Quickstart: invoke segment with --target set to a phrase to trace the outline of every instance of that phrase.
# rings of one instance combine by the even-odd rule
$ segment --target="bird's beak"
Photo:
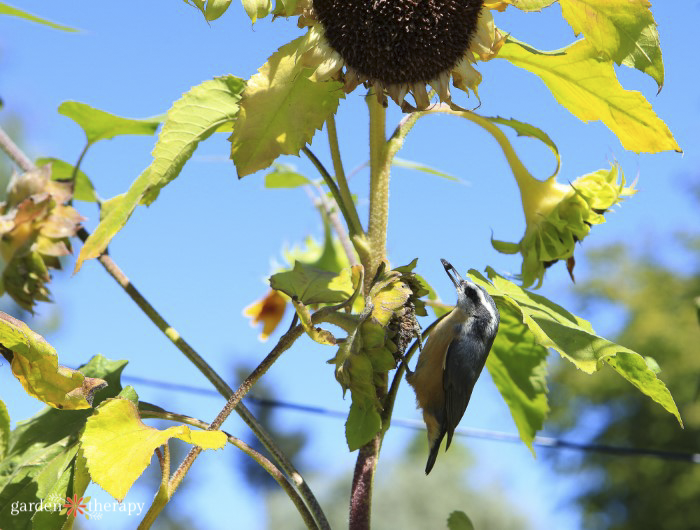
[[[440,259],[446,272],[456,288],[459,289],[459,285],[464,281],[460,274],[458,272],[449,262],[444,259]]]

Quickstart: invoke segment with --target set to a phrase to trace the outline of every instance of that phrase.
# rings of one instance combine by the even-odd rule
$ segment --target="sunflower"
[[[308,28],[307,45],[299,57],[304,65],[312,69],[315,81],[336,80],[342,82],[347,94],[362,84],[368,88],[372,87],[380,102],[386,106],[388,96],[406,111],[425,110],[430,104],[429,85],[442,101],[459,110],[452,100],[450,81],[457,88],[476,95],[481,76],[473,65],[478,60],[487,60],[495,56],[504,41],[504,37],[495,26],[490,12],[480,0],[299,0],[275,10],[275,16],[298,16],[298,26]],[[414,105],[405,100],[408,94],[413,95]]]

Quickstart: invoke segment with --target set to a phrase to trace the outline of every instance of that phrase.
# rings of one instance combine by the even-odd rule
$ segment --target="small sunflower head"
[[[449,87],[451,79],[454,86],[466,92],[475,92],[482,76],[471,65],[478,59],[487,60],[495,55],[502,44],[503,37],[495,27],[489,10],[483,7],[484,0],[301,0],[295,13],[300,14],[299,26],[310,26],[313,42],[303,55],[304,64],[316,70],[315,76],[318,80],[335,79],[342,81],[346,92],[352,91],[359,85],[372,86],[377,97],[385,104],[387,94],[406,111],[426,109],[431,104],[426,85],[430,85],[442,100],[453,106]],[[413,95],[415,105],[408,103],[404,98],[409,94]]]
[[[12,178],[8,186],[6,202],[0,203],[0,254],[3,260],[2,291],[7,293],[23,308],[31,311],[36,301],[50,301],[50,294],[46,284],[51,280],[49,268],[61,269],[60,258],[71,253],[70,238],[75,236],[83,219],[76,210],[67,204],[72,196],[71,185],[51,180],[50,165]]]
[[[522,195],[529,199],[523,201],[527,225],[525,235],[518,244],[493,241],[494,248],[504,253],[521,253],[523,257],[521,280],[526,288],[537,282],[536,288],[541,285],[545,270],[561,259],[566,261],[569,273],[573,280],[574,256],[575,244],[581,242],[589,233],[592,226],[605,222],[604,213],[627,197],[637,192],[632,186],[626,188],[624,175],[617,164],[608,170],[602,170],[580,177],[568,186],[557,183],[553,180],[539,183]]]

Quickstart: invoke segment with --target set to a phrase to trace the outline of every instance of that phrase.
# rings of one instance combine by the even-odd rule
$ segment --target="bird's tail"
[[[435,440],[432,446],[431,446],[429,455],[425,470],[426,475],[428,475],[432,469],[436,461],[439,451],[441,443],[446,433],[446,432],[443,428]]]

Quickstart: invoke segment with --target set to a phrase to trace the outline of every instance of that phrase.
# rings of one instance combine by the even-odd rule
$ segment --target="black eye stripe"
[[[467,285],[465,285],[464,290],[465,294],[470,300],[473,304],[478,305],[481,303],[480,299],[476,290],[473,286]]]

